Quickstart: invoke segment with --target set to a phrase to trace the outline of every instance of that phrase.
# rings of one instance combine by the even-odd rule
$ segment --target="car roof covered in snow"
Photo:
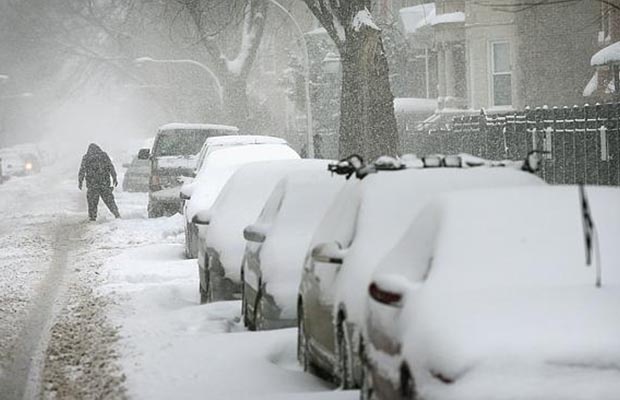
[[[212,146],[216,146],[220,145],[224,146],[228,145],[257,144],[287,144],[287,141],[281,138],[271,136],[259,135],[230,135],[228,136],[216,136],[207,138],[205,145]]]
[[[215,124],[195,123],[169,123],[158,128],[160,132],[168,131],[197,130],[219,130],[235,132],[239,130],[237,127],[232,126]]]
[[[448,290],[485,288],[491,286],[501,286],[575,284],[594,282],[594,268],[586,268],[586,257],[582,208],[578,186],[532,186],[520,187],[470,190],[442,195],[423,212],[436,215],[431,219],[426,219],[427,224],[437,227],[432,266],[428,280],[441,279],[441,285]],[[597,227],[601,253],[603,263],[620,259],[620,189],[607,187],[587,187],[585,190],[594,223]],[[407,263],[407,259],[415,249],[410,245],[414,240],[415,230],[425,229],[414,222],[403,236],[387,264],[392,265]],[[620,269],[609,268],[606,275],[616,284],[620,283]]]

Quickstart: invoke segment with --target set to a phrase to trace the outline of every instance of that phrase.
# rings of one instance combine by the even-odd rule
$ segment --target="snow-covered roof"
[[[435,15],[430,21],[430,25],[433,26],[441,24],[458,23],[465,21],[465,14],[462,12],[454,12],[452,13],[448,13]]]
[[[394,98],[394,109],[396,113],[404,113],[427,112],[434,112],[437,108],[437,99],[415,98]]]
[[[227,136],[217,136],[211,137],[206,139],[206,144],[210,146],[226,145],[245,144],[287,144],[287,141],[281,138],[274,137],[270,136],[258,135],[231,135]]]
[[[588,97],[592,95],[596,90],[598,87],[598,71],[594,71],[596,72],[594,74],[584,89],[583,94],[584,97]]]
[[[600,66],[612,63],[620,62],[620,42],[616,42],[602,49],[592,56],[591,61],[591,66]]]
[[[195,123],[170,123],[160,127],[158,131],[175,130],[224,130],[237,132],[239,129],[233,126],[215,124]]]
[[[399,10],[400,17],[405,31],[406,33],[410,34],[414,33],[423,26],[431,24],[429,23],[435,16],[436,11],[434,3],[429,3],[403,8]]]

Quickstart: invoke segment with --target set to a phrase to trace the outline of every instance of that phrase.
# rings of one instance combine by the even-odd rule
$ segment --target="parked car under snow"
[[[513,168],[501,167],[502,163],[492,163],[469,157],[473,165],[498,165],[498,167],[484,167],[468,168],[462,157],[445,157],[429,157],[424,160],[412,158],[406,163],[395,160],[391,163],[385,158],[360,170],[379,170],[360,179],[351,179],[338,195],[318,226],[310,245],[312,255],[307,258],[303,269],[298,301],[298,356],[303,367],[331,377],[345,388],[357,386],[361,383],[361,365],[359,360],[360,328],[364,321],[362,310],[371,273],[378,263],[402,235],[425,202],[438,193],[480,187],[543,185],[543,181],[533,174]],[[345,164],[343,174],[348,172]]]
[[[620,270],[620,189],[588,186],[582,199],[576,186],[554,186],[466,191],[441,196],[423,209],[375,270],[367,299],[367,320],[364,344],[365,376],[362,398],[411,399],[415,394],[426,399],[615,399],[620,392]],[[602,287],[596,287],[598,267],[602,267]]]
[[[245,325],[254,330],[272,329],[297,326],[297,295],[303,264],[313,232],[332,201],[344,183],[344,177],[333,175],[327,170],[329,160],[314,164],[314,169],[292,172],[280,181],[268,199],[258,219],[243,231],[247,242],[242,268],[242,313]]]
[[[243,164],[257,161],[283,159],[298,159],[299,155],[294,150],[290,148],[285,140],[268,136],[246,135],[232,135],[225,136],[211,137],[207,139],[199,155],[194,179],[182,186],[180,195],[183,201],[183,213],[186,219],[185,228],[185,251],[187,258],[196,258],[198,254],[198,227],[191,221],[199,209],[209,208],[232,173]],[[255,147],[229,151],[222,151],[230,148],[250,145]]]
[[[199,232],[200,237],[198,262],[199,266],[201,300],[206,301],[241,299],[241,279],[240,274],[245,244],[244,229],[257,219],[267,199],[280,179],[293,170],[312,170],[322,160],[288,160],[255,162],[244,165],[235,171],[218,196],[212,207],[197,212],[193,221],[202,226]]]
[[[141,151],[139,155],[139,159],[150,159],[151,169],[149,187],[149,194],[148,213],[149,217],[156,217],[173,214],[181,211],[181,200],[179,195],[183,177],[193,177],[195,170],[197,157],[203,145],[208,137],[234,134],[238,132],[238,128],[230,126],[207,124],[188,124],[174,123],[159,127],[151,152]]]

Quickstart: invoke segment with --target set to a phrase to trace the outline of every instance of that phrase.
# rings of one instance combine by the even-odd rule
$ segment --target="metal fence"
[[[448,129],[404,132],[401,137],[404,152],[423,154],[439,153],[444,154],[467,153],[490,159],[523,159],[529,151],[536,149],[548,151],[544,158],[541,175],[548,183],[568,184],[583,183],[587,184],[620,185],[620,103],[611,103],[602,105],[527,109],[521,112],[488,115],[481,111],[480,115],[455,117]]]

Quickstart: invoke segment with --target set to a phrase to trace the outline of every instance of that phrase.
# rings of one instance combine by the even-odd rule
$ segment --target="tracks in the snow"
[[[13,348],[8,367],[0,377],[1,396],[3,400],[12,400],[37,399],[40,395],[41,372],[44,364],[44,356],[49,336],[50,329],[53,323],[56,306],[60,298],[65,285],[68,272],[68,255],[74,249],[75,241],[81,237],[85,225],[77,221],[59,221],[53,231],[52,239],[53,247],[53,255],[46,275],[39,286],[28,315],[17,342]]]

